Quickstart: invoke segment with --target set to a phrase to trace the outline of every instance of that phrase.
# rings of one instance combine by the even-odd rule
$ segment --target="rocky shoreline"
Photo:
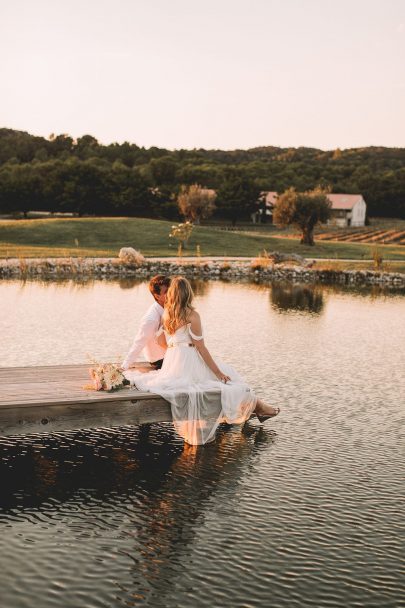
[[[74,278],[123,278],[130,277],[147,278],[156,274],[182,275],[191,278],[241,280],[288,281],[296,283],[314,283],[348,285],[378,285],[392,289],[405,289],[405,273],[364,270],[341,270],[309,268],[296,265],[284,265],[260,264],[250,261],[221,261],[211,260],[189,261],[180,259],[176,261],[155,261],[146,259],[142,264],[127,263],[117,258],[53,258],[51,259],[16,259],[0,260],[0,279],[15,278],[40,278],[47,279]]]

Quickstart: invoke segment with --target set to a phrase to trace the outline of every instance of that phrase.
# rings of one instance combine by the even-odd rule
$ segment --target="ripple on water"
[[[320,289],[316,294],[287,291],[217,283],[208,285],[197,299],[212,350],[238,367],[256,389],[282,408],[282,414],[261,428],[253,420],[242,430],[222,426],[215,443],[202,448],[184,446],[169,424],[0,439],[0,608],[31,608],[34,599],[42,607],[181,606],[368,607],[399,607],[403,597],[403,446],[401,442],[405,388],[401,362],[405,339],[405,328],[400,322],[404,300],[394,297],[370,298]],[[52,297],[60,302],[62,330],[65,314],[73,328],[86,305],[109,302],[119,312],[113,348],[91,323],[86,330],[86,347],[103,353],[125,351],[129,315],[146,307],[149,298],[144,284],[124,291],[115,284],[98,284],[78,292],[53,288]],[[23,301],[15,291],[10,299],[15,317],[32,307],[37,297],[42,307],[46,299],[32,284]],[[83,347],[76,342],[51,348],[56,357],[81,361]],[[27,344],[26,353],[50,350],[46,335],[36,335],[38,346]],[[68,306],[72,296],[77,304]]]

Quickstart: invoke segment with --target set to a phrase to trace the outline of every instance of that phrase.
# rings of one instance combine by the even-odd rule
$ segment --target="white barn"
[[[333,225],[345,227],[348,226],[365,226],[366,211],[367,206],[363,197],[361,194],[329,194],[328,197],[332,204],[332,215],[327,225]],[[272,211],[277,202],[278,192],[262,192],[265,203],[265,211],[268,223],[272,223]],[[252,221],[255,223],[260,222],[263,209],[258,209],[252,216]]]
[[[261,206],[264,201],[265,205],[259,209],[250,215],[253,223],[264,223],[262,219],[264,212],[266,216],[265,220],[269,223],[272,223],[273,219],[272,217],[273,213],[273,209],[276,203],[278,196],[278,192],[261,192]]]
[[[344,227],[349,226],[365,226],[366,211],[367,207],[364,199],[361,194],[329,194],[328,197],[332,204],[332,216],[328,221],[328,225],[335,225]]]

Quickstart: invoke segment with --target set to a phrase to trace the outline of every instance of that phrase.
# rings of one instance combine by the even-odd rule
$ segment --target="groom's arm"
[[[146,344],[155,337],[156,332],[158,329],[160,320],[157,315],[150,312],[147,312],[141,320],[140,326],[129,351],[122,365],[122,369],[126,370],[130,368],[132,364],[136,361]]]

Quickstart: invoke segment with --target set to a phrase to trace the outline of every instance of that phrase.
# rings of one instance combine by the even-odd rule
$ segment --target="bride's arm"
[[[164,333],[163,328],[161,327],[155,336],[155,340],[162,348],[167,349],[167,344],[166,337]]]
[[[230,378],[219,369],[205,345],[202,333],[202,328],[199,314],[195,311],[193,311],[190,317],[190,333],[192,342],[207,365],[219,380],[227,382]]]

